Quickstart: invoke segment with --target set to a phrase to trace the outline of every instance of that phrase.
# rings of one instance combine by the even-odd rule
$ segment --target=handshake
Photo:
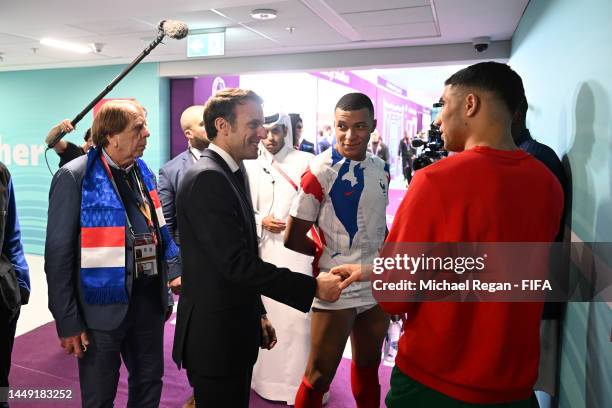
[[[364,281],[368,280],[372,270],[372,265],[346,264],[332,268],[328,273],[320,273],[317,278],[317,286],[315,296],[323,301],[334,302],[338,300],[342,291],[355,281]]]

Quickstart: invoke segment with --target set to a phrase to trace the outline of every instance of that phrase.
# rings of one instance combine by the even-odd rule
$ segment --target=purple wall
[[[318,72],[310,73],[315,77],[332,82],[348,87],[365,94],[375,101],[377,96],[377,89],[376,85],[356,75],[349,71],[327,71],[325,72]]]
[[[239,87],[239,76],[207,76],[195,79],[194,88],[194,104],[203,104],[215,93],[226,88],[235,88]]]
[[[311,73],[319,79],[342,85],[365,94],[371,98],[374,104],[377,121],[377,128],[386,144],[389,145],[391,151],[396,150],[408,122],[416,118],[416,132],[420,130],[427,125],[422,123],[423,112],[428,112],[429,108],[422,106],[407,99],[409,95],[408,91],[382,78],[378,78],[378,86],[348,71],[327,71]]]
[[[321,81],[327,81],[344,86],[367,95],[371,98],[374,105],[377,122],[377,129],[383,141],[388,146],[391,159],[397,155],[399,143],[405,131],[411,126],[411,137],[429,124],[422,124],[423,113],[429,112],[429,108],[410,101],[408,91],[384,79],[379,77],[376,85],[348,71],[333,71],[312,73]],[[401,176],[401,169],[397,166],[391,166],[392,176]],[[408,125],[415,122],[416,126]]]
[[[194,98],[194,79],[172,79],[171,84],[171,159],[186,149],[187,145],[187,141],[182,131],[180,124],[180,116],[185,109],[193,104]]]
[[[383,89],[378,89],[376,102],[375,100],[376,115],[378,122],[377,127],[378,131],[382,138],[383,142],[387,145],[392,156],[397,154],[399,142],[403,135],[406,128],[406,122],[410,120],[416,115],[409,115],[408,110],[407,101],[393,93],[387,91]]]
[[[213,94],[213,88],[215,93],[225,88],[235,87],[239,86],[239,76],[225,76],[223,77],[211,76],[192,79],[175,79],[171,80],[171,158],[173,158],[182,152],[187,148],[187,140],[183,133],[180,124],[180,118],[183,111],[190,106],[200,104],[204,104]]]
[[[379,77],[378,78],[378,84],[384,88],[388,89],[390,92],[399,94],[400,95],[406,97],[408,97],[408,92],[404,89],[383,78]]]

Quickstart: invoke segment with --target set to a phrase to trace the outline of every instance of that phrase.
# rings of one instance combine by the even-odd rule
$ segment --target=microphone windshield
[[[188,33],[188,27],[186,23],[180,21],[174,20],[163,20],[160,24],[160,29],[163,30],[165,35],[171,38],[176,39],[181,39],[186,37]]]
[[[411,143],[413,147],[417,147],[417,148],[422,146],[426,144],[423,140],[419,139],[413,139]]]

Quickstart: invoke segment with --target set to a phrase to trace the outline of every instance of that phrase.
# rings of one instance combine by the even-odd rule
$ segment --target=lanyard
[[[142,205],[139,204],[138,206],[141,212],[146,218],[149,225],[152,225],[152,218],[150,204],[147,198],[144,193],[144,188],[140,179],[138,172],[135,173],[136,177],[137,185],[142,201]]]
[[[154,244],[157,245],[157,236],[155,224],[154,225],[151,209],[152,204],[148,197],[149,197],[147,190],[145,190],[143,181],[141,180],[141,176],[137,164],[135,164],[135,174],[138,187],[142,200],[142,205],[138,206],[141,212],[145,217],[150,230],[152,232]]]
[[[271,164],[283,178],[285,178],[294,189],[295,191],[299,191],[299,189],[295,182],[284,172],[278,164],[274,158],[271,163]],[[313,241],[317,247],[322,248],[323,246],[322,242],[317,229],[313,224],[310,229]]]
[[[296,191],[298,191],[298,187],[294,181],[283,171],[277,163],[275,159],[273,159],[271,163],[271,164],[283,178],[285,178],[294,189]]]
[[[140,211],[147,221],[147,225],[152,233],[154,244],[157,245],[157,234],[153,232],[155,229],[153,222],[149,201],[144,195],[138,170],[137,163],[134,163],[138,189],[142,199],[142,204],[137,205]],[[108,163],[103,152],[100,157],[103,164],[112,184],[115,191],[120,200],[122,201],[120,193],[113,176]],[[134,231],[128,215],[125,209],[125,203],[124,205],[124,210],[126,217],[126,221],[133,237]]]

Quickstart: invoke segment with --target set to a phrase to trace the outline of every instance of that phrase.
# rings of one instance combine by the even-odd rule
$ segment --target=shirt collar
[[[102,148],[102,152],[107,161],[109,165],[110,166],[114,168],[122,171],[129,172],[132,168],[134,166],[134,162],[125,168],[122,168],[117,165],[108,154],[104,148]]]
[[[204,151],[205,150],[200,150],[191,146],[187,147],[193,156],[193,159],[196,161],[203,155]]]
[[[283,146],[277,153],[273,155],[260,143],[260,157],[263,157],[269,164],[273,161],[282,162],[285,157],[289,154],[289,152],[292,148],[286,145]]]
[[[239,167],[235,160],[232,158],[230,154],[225,151],[225,150],[218,146],[213,142],[209,144],[208,149],[209,149],[220,155],[221,157],[226,163],[230,169],[232,173],[238,171]]]
[[[526,128],[521,131],[519,136],[515,142],[516,145],[519,146],[525,142],[528,141],[533,140],[533,139],[530,134],[529,129]]]

